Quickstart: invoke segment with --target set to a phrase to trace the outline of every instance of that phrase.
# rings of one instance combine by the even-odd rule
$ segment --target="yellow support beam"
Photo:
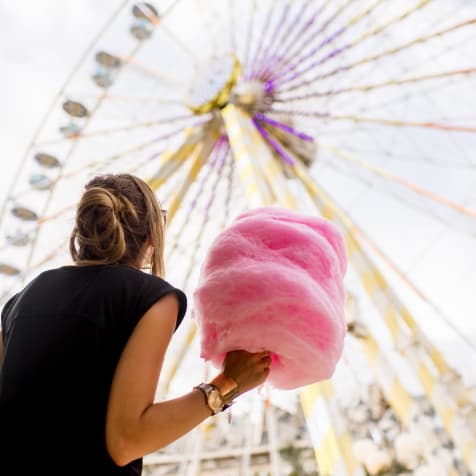
[[[298,204],[294,195],[287,184],[282,168],[273,154],[269,146],[255,126],[251,118],[246,112],[239,108],[234,106],[227,106],[227,111],[224,112],[230,127],[234,127],[235,123],[239,125],[240,133],[235,135],[234,142],[229,141],[237,154],[245,155],[244,160],[251,160],[261,179],[265,182],[267,187],[271,192],[273,197],[272,201],[284,207],[292,209],[296,209]]]
[[[165,151],[160,158],[160,166],[158,171],[147,180],[147,181],[151,188],[155,191],[169,179],[177,170],[183,166],[185,162],[189,160],[198,144],[204,139],[204,128],[199,126],[195,126],[187,129],[185,133],[185,141],[176,149],[170,149]]]
[[[268,206],[274,203],[276,199],[272,189],[265,179],[262,171],[256,159],[262,151],[262,143],[255,140],[254,127],[250,119],[237,107],[232,104],[228,104],[222,111],[222,115],[230,144],[232,154],[236,164],[239,176],[244,188],[245,194],[249,207],[253,207]]]
[[[365,472],[355,458],[352,448],[352,439],[345,426],[344,421],[336,402],[334,385],[330,379],[304,387],[300,393],[301,404],[314,448],[319,467],[320,474],[328,476],[364,476]]]

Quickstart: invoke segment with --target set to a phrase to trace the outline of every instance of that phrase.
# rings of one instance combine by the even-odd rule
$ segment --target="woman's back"
[[[0,419],[4,441],[2,447],[12,474],[28,474],[27,468],[43,469],[49,474],[140,474],[141,460],[137,461],[118,469],[106,452],[104,429],[109,391],[116,366],[125,345],[136,324],[151,305],[167,293],[174,292],[179,296],[180,308],[177,326],[186,311],[186,296],[162,279],[121,264],[110,265],[68,266],[44,272],[7,303],[2,313],[2,324],[5,346],[5,353],[0,375]]]

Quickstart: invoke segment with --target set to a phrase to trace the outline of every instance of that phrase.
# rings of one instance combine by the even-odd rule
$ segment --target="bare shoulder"
[[[124,350],[121,360],[134,356],[134,361],[141,355],[143,358],[160,359],[165,352],[173,333],[179,308],[179,302],[177,297],[174,293],[170,293],[157,300],[142,317],[137,324]]]

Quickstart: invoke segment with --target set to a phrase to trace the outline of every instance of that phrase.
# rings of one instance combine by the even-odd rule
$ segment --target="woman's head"
[[[153,250],[151,260],[152,274],[164,276],[163,250],[164,242],[164,223],[160,206],[151,188],[142,180],[130,174],[108,174],[97,176],[87,183],[77,209],[76,222],[70,240],[70,251],[74,262],[78,264],[104,264],[121,263],[140,267],[149,244]]]

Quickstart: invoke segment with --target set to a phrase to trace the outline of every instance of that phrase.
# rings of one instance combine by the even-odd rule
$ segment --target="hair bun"
[[[112,193],[107,189],[100,187],[91,187],[85,191],[78,208],[76,228],[77,228],[76,239],[83,254],[89,260],[100,260],[105,263],[111,263],[118,262],[122,257],[126,250],[126,245],[123,226],[120,215],[123,207],[120,200]]]

